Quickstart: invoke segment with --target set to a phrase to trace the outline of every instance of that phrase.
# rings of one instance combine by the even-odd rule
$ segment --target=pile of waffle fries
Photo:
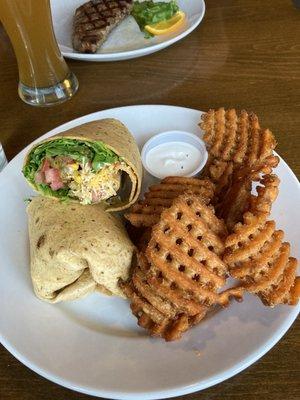
[[[202,116],[201,126],[209,154],[208,163],[200,178],[169,177],[150,187],[144,198],[134,205],[125,216],[132,226],[138,228],[137,260],[129,280],[118,283],[131,302],[131,308],[140,325],[153,336],[161,337],[168,341],[179,339],[185,331],[202,320],[212,307],[229,305],[231,297],[241,301],[245,292],[256,294],[266,306],[275,306],[279,304],[295,305],[300,297],[300,277],[296,277],[297,260],[290,256],[290,244],[284,241],[284,232],[276,229],[276,222],[270,219],[271,207],[278,194],[280,180],[273,172],[280,159],[272,153],[277,143],[269,129],[262,129],[255,114],[243,111],[238,115],[235,109],[221,110],[211,110]],[[228,290],[223,289],[229,275],[237,280],[237,284]],[[257,195],[252,195],[254,187]]]

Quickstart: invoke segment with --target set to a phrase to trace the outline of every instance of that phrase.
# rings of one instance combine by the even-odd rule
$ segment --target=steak
[[[74,15],[73,32],[72,40],[74,49],[83,53],[95,53],[107,38],[109,34],[126,16],[130,14],[133,7],[133,0],[91,0],[77,8]]]

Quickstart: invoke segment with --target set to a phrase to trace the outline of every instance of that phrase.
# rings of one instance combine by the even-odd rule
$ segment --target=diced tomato
[[[45,174],[42,172],[40,171],[36,173],[35,176],[35,181],[37,184],[41,184],[45,182]]]
[[[54,181],[56,182],[52,182],[50,185],[51,189],[55,191],[64,187],[64,183],[61,181]]]
[[[42,165],[40,169],[41,172],[45,172],[47,170],[51,167],[49,159],[45,158]]]
[[[53,168],[52,169],[51,164],[49,159],[44,159],[43,163],[40,170],[36,173],[35,178],[36,183],[45,183],[50,184],[51,189],[55,191],[64,187],[64,184],[61,178],[60,172],[57,168]],[[70,158],[66,157],[66,162],[69,162]]]
[[[57,190],[63,187],[64,187],[64,183],[62,181],[59,170],[54,168],[49,168],[49,169],[45,171],[45,182],[49,184],[52,190]]]
[[[52,168],[50,168],[45,171],[45,179],[46,183],[51,183],[56,181],[60,181],[61,180],[60,175],[60,173],[58,169]]]

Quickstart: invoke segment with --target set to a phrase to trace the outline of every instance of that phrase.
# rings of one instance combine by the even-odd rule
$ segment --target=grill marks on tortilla
[[[45,244],[46,236],[45,234],[42,234],[39,238],[36,245],[38,249],[40,248]]]

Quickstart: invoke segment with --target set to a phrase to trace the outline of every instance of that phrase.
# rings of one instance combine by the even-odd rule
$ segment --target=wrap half
[[[35,294],[41,299],[54,303],[65,300],[73,300],[84,296],[96,290],[100,290],[105,293],[124,297],[118,286],[118,278],[127,279],[134,251],[134,248],[120,219],[105,211],[103,205],[90,205],[84,206],[78,203],[68,204],[44,197],[34,197],[27,208],[29,227],[29,231],[31,266],[31,276]]]
[[[39,193],[44,196],[64,200],[68,199],[85,205],[89,204],[104,203],[108,211],[119,211],[127,208],[137,200],[140,192],[142,176],[142,167],[139,150],[134,138],[125,126],[119,121],[115,119],[103,119],[81,125],[55,135],[35,145],[26,156],[23,168],[23,174],[30,185]]]

